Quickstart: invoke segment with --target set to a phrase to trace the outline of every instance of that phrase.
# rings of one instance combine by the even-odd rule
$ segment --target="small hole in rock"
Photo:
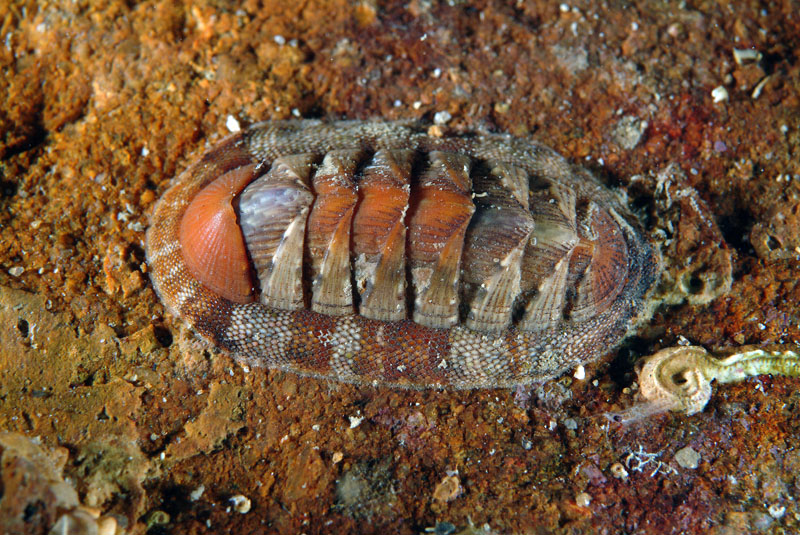
[[[35,516],[39,514],[44,505],[41,501],[37,501],[33,503],[29,503],[24,509],[23,514],[23,521],[27,523],[32,521]]]
[[[680,372],[673,375],[672,378],[673,383],[680,386],[684,385],[689,381],[683,373]]]
[[[0,179],[0,197],[9,198],[15,195],[18,189],[18,185],[16,183]]]
[[[23,319],[19,319],[17,326],[18,329],[22,337],[27,337],[29,333],[29,325],[27,321]]]
[[[686,285],[686,289],[690,294],[695,295],[699,294],[703,292],[705,287],[704,281],[697,275],[692,275],[689,279]]]
[[[162,347],[167,348],[171,346],[173,339],[171,332],[167,328],[155,326],[154,329],[154,336],[157,341]]]
[[[774,251],[780,249],[782,249],[782,245],[780,241],[773,236],[769,235],[771,236],[768,236],[766,242],[766,246],[770,251]]]

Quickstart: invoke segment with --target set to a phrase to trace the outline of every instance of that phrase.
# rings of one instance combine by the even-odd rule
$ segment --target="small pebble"
[[[24,272],[24,268],[20,266],[11,267],[8,271],[9,274],[15,277],[19,277]]]
[[[509,104],[505,102],[499,102],[494,104],[494,111],[500,114],[507,114],[510,109],[510,104]]]
[[[689,469],[696,469],[699,465],[701,455],[692,448],[687,446],[676,452],[674,457],[679,466]]]
[[[429,136],[434,137],[443,137],[444,133],[444,132],[441,126],[439,125],[434,124],[429,127],[427,132]]]
[[[735,60],[737,64],[741,65],[747,63],[761,61],[762,55],[759,51],[751,49],[733,49],[733,55]]]
[[[436,125],[443,125],[450,121],[452,117],[450,113],[446,111],[440,111],[435,114],[433,120]]]
[[[728,92],[724,86],[718,86],[711,91],[711,95],[714,103],[717,103],[728,100]]]
[[[585,370],[584,366],[580,365],[578,366],[577,366],[574,372],[573,377],[578,380],[584,380],[586,376]]]
[[[449,475],[444,477],[434,490],[433,495],[433,499],[441,503],[446,503],[452,501],[460,495],[462,491],[459,478],[455,475]]]
[[[196,501],[201,498],[205,490],[205,486],[201,484],[190,493],[189,497],[192,502]]]
[[[115,535],[117,532],[118,524],[117,520],[113,517],[109,516],[101,517],[97,522],[97,535]]]
[[[591,496],[585,492],[581,492],[576,497],[576,504],[580,507],[588,507],[591,502]]]
[[[612,132],[612,136],[615,142],[623,149],[630,150],[636,147],[639,143],[649,123],[634,116],[624,116],[618,122]]]
[[[769,515],[775,519],[779,519],[783,517],[786,511],[786,507],[777,503],[769,505],[768,511]]]
[[[240,132],[241,128],[240,124],[236,118],[229,114],[226,120],[226,126],[230,133]]]
[[[356,416],[349,416],[350,426],[351,430],[357,427],[361,424],[364,419],[364,417]]]

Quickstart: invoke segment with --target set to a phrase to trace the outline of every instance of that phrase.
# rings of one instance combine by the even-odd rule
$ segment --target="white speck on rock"
[[[450,121],[452,117],[450,113],[446,111],[440,111],[435,114],[433,120],[436,125],[443,125]]]
[[[728,93],[727,89],[723,86],[718,86],[711,91],[711,95],[714,103],[717,103],[728,100]]]
[[[773,503],[768,508],[768,512],[771,517],[775,519],[779,519],[783,517],[786,511],[786,507],[777,503]]]
[[[762,59],[762,54],[758,50],[750,49],[734,49],[733,52],[734,59],[738,65],[742,65],[746,63],[758,62]]]
[[[585,369],[583,365],[578,365],[575,370],[573,374],[573,377],[578,380],[584,380],[586,376]]]
[[[351,430],[357,427],[363,422],[364,418],[365,417],[359,416],[349,416],[350,426]]]
[[[226,122],[226,126],[230,133],[234,133],[239,132],[241,129],[240,123],[238,121],[234,116],[228,115]]]
[[[205,490],[205,486],[201,484],[190,493],[189,497],[192,502],[194,502],[200,499],[203,494]]]

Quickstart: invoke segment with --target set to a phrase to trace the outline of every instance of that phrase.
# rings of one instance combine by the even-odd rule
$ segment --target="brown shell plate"
[[[412,123],[303,121],[263,122],[225,139],[176,179],[157,204],[147,236],[147,255],[153,282],[165,304],[217,345],[248,365],[261,365],[345,381],[417,387],[444,386],[459,388],[508,386],[545,380],[607,353],[648,310],[647,294],[659,270],[658,257],[624,204],[585,169],[571,164],[552,150],[524,139],[480,132],[436,137]]]

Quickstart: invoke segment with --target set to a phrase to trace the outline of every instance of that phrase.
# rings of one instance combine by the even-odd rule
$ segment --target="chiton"
[[[572,164],[550,149],[527,140],[496,134],[431,135],[423,126],[407,123],[303,120],[260,123],[225,139],[179,176],[156,205],[147,237],[147,257],[153,282],[164,304],[208,339],[247,365],[263,365],[336,380],[411,387],[503,387],[545,380],[608,352],[648,310],[648,293],[659,271],[658,256],[624,203],[583,168]]]

